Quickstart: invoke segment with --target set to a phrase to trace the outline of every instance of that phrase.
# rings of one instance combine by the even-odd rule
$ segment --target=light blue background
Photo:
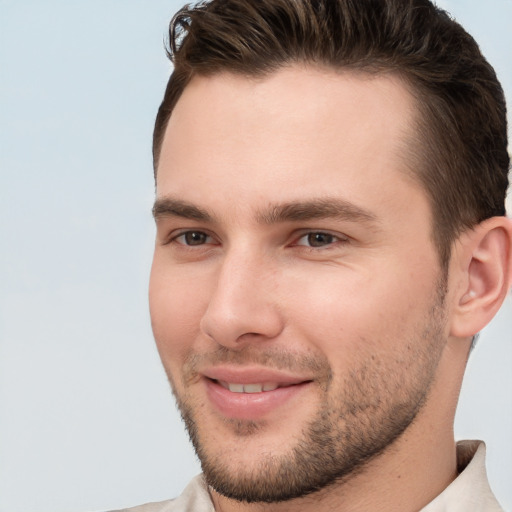
[[[150,212],[153,196],[150,142],[154,118],[170,69],[162,48],[167,22],[182,2],[157,0],[0,0],[0,470],[0,512],[67,512],[108,509],[176,496],[199,468],[180,423],[152,341],[147,302],[147,285],[152,249],[153,227]],[[470,362],[456,425],[457,438],[483,438],[488,440],[490,477],[495,491],[507,509],[512,510],[512,304],[510,298],[496,321],[485,331]],[[512,98],[512,0],[447,0],[442,2],[476,37]]]

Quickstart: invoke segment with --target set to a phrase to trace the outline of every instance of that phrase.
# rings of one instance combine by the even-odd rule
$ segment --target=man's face
[[[426,196],[408,175],[402,154],[404,139],[412,129],[414,108],[412,97],[398,79],[291,67],[256,81],[228,74],[194,78],[185,90],[172,115],[164,139],[157,179],[157,238],[150,287],[151,318],[158,349],[209,483],[223,495],[246,501],[275,501],[301,496],[349,474],[386,449],[427,408],[429,392],[446,339],[443,278],[431,237],[431,214]]]

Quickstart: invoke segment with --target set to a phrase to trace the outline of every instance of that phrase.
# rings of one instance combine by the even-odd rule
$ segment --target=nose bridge
[[[282,330],[282,324],[276,301],[277,282],[275,269],[270,258],[262,252],[255,250],[248,244],[243,245],[227,250],[219,264],[214,288],[211,293],[209,303],[201,322],[201,328],[205,334],[220,344],[228,346],[239,346],[243,340],[256,337],[267,339],[274,337]],[[253,335],[248,338],[247,334]]]

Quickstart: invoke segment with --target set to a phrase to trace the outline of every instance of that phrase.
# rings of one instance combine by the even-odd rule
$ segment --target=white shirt
[[[488,481],[485,466],[485,444],[480,441],[462,441],[457,444],[457,460],[459,471],[459,476],[438,496],[419,512],[504,512],[498,503],[491,490]],[[215,512],[208,490],[208,486],[201,474],[192,480],[178,498],[156,503],[150,503],[132,508],[111,512]]]

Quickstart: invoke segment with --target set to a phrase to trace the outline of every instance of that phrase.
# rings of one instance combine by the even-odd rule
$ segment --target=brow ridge
[[[348,201],[337,198],[324,198],[305,201],[299,201],[275,205],[271,205],[269,209],[258,213],[258,221],[267,224],[272,224],[282,222],[304,221],[308,220],[332,218],[343,220],[368,223],[376,223],[377,219],[375,214]]]
[[[304,201],[296,201],[280,204],[271,204],[266,208],[257,213],[256,218],[258,223],[270,225],[280,223],[332,218],[347,221],[370,223],[377,223],[377,217],[371,212],[343,199],[337,198],[323,198]],[[206,210],[186,201],[170,197],[156,199],[152,212],[155,219],[174,216],[198,221],[213,222],[215,217]]]
[[[156,200],[152,209],[152,213],[155,220],[166,217],[179,217],[192,220],[211,222],[213,219],[211,215],[205,210],[189,202],[169,197],[165,197]]]

